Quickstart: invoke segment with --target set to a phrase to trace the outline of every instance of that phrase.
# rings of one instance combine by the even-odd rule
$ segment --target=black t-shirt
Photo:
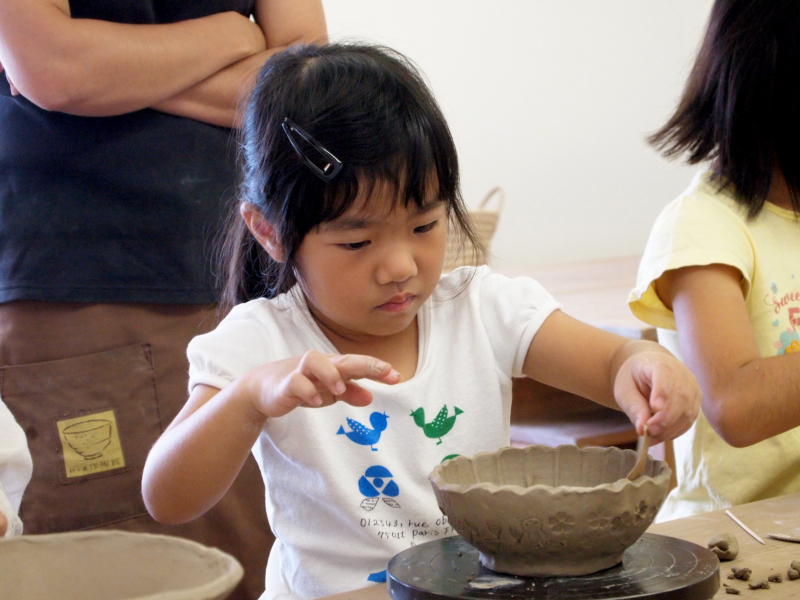
[[[209,303],[217,298],[210,262],[212,246],[221,223],[221,214],[235,194],[235,147],[230,130],[148,109],[114,117],[81,117],[42,110],[20,96],[11,96],[6,78],[0,75],[0,303],[19,299],[95,302]],[[232,9],[249,16],[255,0],[70,0],[71,16],[137,24],[174,22]]]

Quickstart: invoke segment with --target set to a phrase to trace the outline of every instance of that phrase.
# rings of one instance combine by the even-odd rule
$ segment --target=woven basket
[[[501,187],[493,187],[485,196],[476,209],[470,210],[468,216],[476,234],[488,254],[491,241],[495,233],[500,214],[504,206],[505,192]],[[479,266],[486,263],[486,257],[481,258],[480,254],[475,249],[469,240],[451,230],[447,243],[443,272],[447,273],[461,266]],[[494,199],[493,207],[489,206]]]

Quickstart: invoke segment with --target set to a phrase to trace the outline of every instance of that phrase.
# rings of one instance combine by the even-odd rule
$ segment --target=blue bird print
[[[341,425],[336,435],[345,435],[352,441],[360,445],[369,445],[372,451],[378,451],[374,446],[379,440],[383,431],[387,428],[388,423],[387,421],[388,417],[385,413],[373,412],[369,418],[372,429],[353,419],[347,417],[347,423],[352,431],[347,432]]]

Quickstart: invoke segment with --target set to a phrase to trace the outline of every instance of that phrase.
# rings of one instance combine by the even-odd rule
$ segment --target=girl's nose
[[[380,284],[395,283],[400,283],[416,275],[418,270],[415,258],[413,254],[408,248],[404,248],[398,245],[385,253],[378,266],[377,273],[377,279]]]

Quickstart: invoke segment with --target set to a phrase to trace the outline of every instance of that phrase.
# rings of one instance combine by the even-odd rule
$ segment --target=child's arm
[[[627,339],[582,323],[560,311],[556,311],[546,319],[534,337],[526,356],[523,368],[525,375],[541,382],[573,393],[614,408],[622,408],[641,435],[646,423],[655,443],[678,436],[689,428],[698,414],[700,402],[700,390],[694,377],[686,367],[664,348],[653,342]]]
[[[656,290],[663,303],[673,310],[683,359],[697,377],[703,393],[702,409],[710,424],[725,441],[735,447],[745,447],[800,426],[800,353],[761,358],[754,330],[747,312],[741,284],[741,273],[733,267],[715,264],[701,267],[688,267],[666,272],[657,282]]]
[[[351,380],[366,378],[389,384],[399,383],[400,375],[386,363],[371,357],[356,355],[325,355],[312,350],[303,356],[270,363],[247,373],[222,390],[202,385],[195,386],[187,403],[153,447],[147,459],[143,475],[142,492],[148,511],[157,521],[173,524],[186,522],[200,516],[216,504],[229,488],[256,441],[267,419],[280,417],[299,407],[321,407],[342,400],[355,406],[366,406],[372,401],[372,394]]]

